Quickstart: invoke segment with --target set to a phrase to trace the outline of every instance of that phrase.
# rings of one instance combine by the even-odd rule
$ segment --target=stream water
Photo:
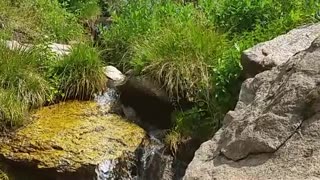
[[[110,180],[117,179],[140,180],[163,180],[180,179],[178,178],[174,178],[174,172],[173,167],[174,159],[171,155],[166,153],[166,149],[165,144],[161,141],[164,137],[165,131],[161,130],[153,130],[148,133],[148,137],[141,146],[136,152],[134,156],[133,160],[128,160],[123,162],[111,161],[107,161],[97,166],[96,170],[97,176],[97,180]],[[116,90],[111,88],[104,93],[95,97],[95,99],[99,104],[104,109],[111,107],[115,107],[119,106],[118,101],[119,96]],[[118,172],[119,164],[121,164],[130,171],[122,174],[116,173],[114,172]],[[119,109],[115,108],[110,108],[111,111],[119,112]],[[127,115],[128,113],[124,112],[123,114]]]

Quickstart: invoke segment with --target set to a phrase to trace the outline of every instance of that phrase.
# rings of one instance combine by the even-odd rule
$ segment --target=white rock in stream
[[[104,67],[104,72],[107,77],[113,81],[113,86],[117,86],[120,85],[125,82],[126,78],[126,76],[120,71],[115,67],[113,66],[108,66]]]

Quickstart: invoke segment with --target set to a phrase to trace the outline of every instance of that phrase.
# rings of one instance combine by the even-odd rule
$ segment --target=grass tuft
[[[15,91],[17,97],[22,101],[32,107],[38,107],[42,105],[47,99],[49,91],[49,86],[46,80],[42,76],[39,72],[38,65],[39,61],[41,61],[38,56],[36,51],[11,50],[3,46],[0,46],[0,88],[11,89]]]
[[[61,60],[54,64],[52,68],[53,75],[59,82],[59,88],[64,94],[64,98],[69,99],[87,99],[91,98],[94,93],[100,92],[105,89],[107,80],[103,70],[104,65],[101,60],[98,51],[94,48],[86,44],[78,44],[72,48],[71,54],[65,57]]]
[[[193,102],[197,101],[200,93],[207,93],[211,90],[210,77],[210,72],[215,63],[215,60],[222,54],[223,48],[226,43],[224,36],[218,33],[211,27],[207,27],[200,24],[191,19],[184,24],[180,24],[174,21],[168,24],[153,36],[142,40],[142,42],[137,41],[134,45],[134,52],[136,52],[131,63],[134,68],[142,73],[152,77],[165,87],[170,97],[178,100],[183,99],[187,99]]]
[[[180,133],[175,131],[170,131],[165,137],[165,144],[167,144],[170,149],[171,152],[175,155],[177,153],[179,144],[181,143],[182,139],[182,137]]]
[[[17,126],[22,124],[24,119],[26,118],[27,112],[27,108],[26,104],[21,101],[15,94],[15,91],[11,90],[5,90],[1,88],[0,89],[0,128],[3,129],[6,127],[12,127]]]

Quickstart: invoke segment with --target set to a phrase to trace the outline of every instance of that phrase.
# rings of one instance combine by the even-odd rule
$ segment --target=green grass
[[[52,78],[58,81],[58,87],[63,94],[65,99],[87,99],[91,98],[94,93],[100,92],[104,90],[106,86],[106,77],[103,71],[103,63],[99,56],[99,52],[94,48],[86,44],[79,44],[74,46],[71,52],[71,54],[65,57],[61,60],[56,62],[51,68]]]
[[[41,61],[40,57],[37,51],[25,51],[21,50],[13,51],[3,46],[0,46],[0,88],[9,89],[13,89],[20,100],[32,107],[38,107],[42,105],[46,101],[49,94],[49,85],[48,83],[39,72],[39,61]]]
[[[0,29],[0,34],[6,36],[3,36],[7,39],[14,39],[23,42],[46,41],[67,42],[73,40],[78,40],[82,38],[83,28],[77,21],[76,17],[61,7],[57,0],[18,0],[13,2],[9,0],[2,0],[0,3],[0,22],[4,24],[4,28]]]
[[[172,130],[183,136],[198,136],[205,139],[211,136],[221,125],[221,121],[225,113],[234,107],[240,85],[239,76],[241,71],[240,56],[242,51],[260,42],[269,40],[300,25],[318,21],[317,12],[319,8],[319,3],[315,1],[289,1],[263,0],[259,1],[249,0],[242,1],[234,0],[199,0],[197,4],[188,3],[184,4],[178,3],[172,0],[162,0],[158,1],[146,0],[134,0],[128,2],[112,13],[114,23],[110,30],[104,32],[104,44],[106,48],[104,56],[108,62],[112,63],[123,69],[133,68],[138,74],[152,77],[166,88],[169,96],[178,99],[187,99],[194,102],[193,108],[179,114],[175,119],[175,125]]]
[[[215,32],[213,27],[209,27],[196,23],[197,19],[190,19],[183,24],[175,21],[169,22],[160,30],[156,32],[156,36],[149,36],[133,44],[133,49],[135,53],[131,62],[133,68],[153,78],[163,85],[166,89],[170,98],[174,98],[178,100],[183,99],[188,99],[189,101],[196,102],[201,93],[208,94],[212,88],[210,84],[210,72],[213,72],[212,68],[217,63],[214,61],[220,57],[226,45],[226,41],[223,35]],[[205,90],[200,93],[199,90]]]
[[[99,15],[100,7],[96,8],[93,4],[85,1],[89,6],[81,7],[83,11],[80,13],[72,12],[62,7],[58,0],[18,0],[16,1],[4,0],[0,2],[0,39],[5,40],[15,40],[21,43],[28,43],[36,45],[30,50],[10,50],[1,43],[0,46],[0,126],[2,129],[22,125],[27,118],[30,110],[51,103],[66,99],[88,99],[92,97],[93,93],[101,91],[105,88],[106,82],[106,78],[103,72],[103,64],[100,58],[100,54],[89,44],[88,39],[84,33],[83,23],[81,18],[94,18]],[[72,50],[71,54],[62,58],[62,59],[52,54],[46,46],[52,42],[68,43],[70,41],[77,41]]]
[[[2,130],[6,128],[7,127],[13,127],[22,124],[27,115],[27,105],[16,96],[16,92],[13,90],[7,90],[0,88],[0,129]]]
[[[77,15],[80,19],[89,19],[93,17],[99,16],[101,13],[101,8],[99,2],[99,0],[58,0],[61,5],[70,12]]]

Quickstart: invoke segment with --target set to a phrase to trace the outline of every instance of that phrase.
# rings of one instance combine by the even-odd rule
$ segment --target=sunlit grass
[[[65,93],[65,98],[70,99],[87,99],[91,98],[94,93],[100,92],[105,89],[107,80],[104,74],[103,69],[103,64],[100,58],[99,53],[96,49],[88,45],[84,44],[79,44],[72,48],[71,54],[65,57],[61,60],[56,63],[53,68],[53,73],[59,81],[59,87],[61,91]]]
[[[7,127],[13,127],[22,124],[24,119],[27,117],[27,105],[16,96],[14,91],[12,90],[7,90],[0,88],[0,129],[3,129]]]
[[[0,88],[11,89],[15,91],[17,97],[22,101],[32,107],[38,107],[42,105],[47,99],[49,91],[49,86],[47,82],[40,72],[38,65],[39,61],[41,61],[38,56],[36,51],[14,50],[14,51],[7,48],[2,45],[0,48]]]

